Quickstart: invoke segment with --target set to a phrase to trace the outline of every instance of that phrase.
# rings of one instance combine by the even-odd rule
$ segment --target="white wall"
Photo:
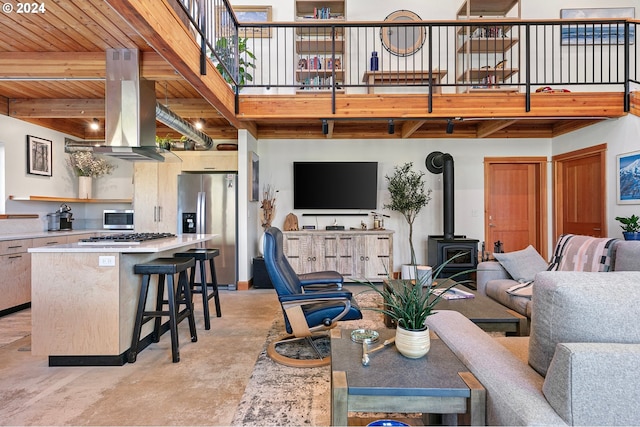
[[[0,114],[0,145],[4,145],[4,163],[0,162],[2,169],[0,173],[4,178],[4,196],[0,201],[0,212],[13,213],[35,213],[41,215],[43,226],[46,230],[44,215],[57,209],[59,204],[51,203],[16,201],[7,200],[10,195],[21,197],[33,196],[66,197],[73,198],[77,197],[78,181],[66,162],[68,155],[64,153],[64,134],[9,117]],[[111,158],[108,160],[117,166],[110,176],[94,179],[93,197],[109,199],[131,198],[133,193],[132,173],[133,167],[131,162]],[[27,135],[31,135],[52,141],[52,177],[27,174]],[[74,228],[80,229],[101,226],[102,209],[124,207],[120,205],[86,204],[70,204],[75,221]]]
[[[262,230],[259,223],[259,209],[260,203],[255,201],[250,201],[250,184],[248,180],[249,175],[247,172],[251,166],[251,152],[257,153],[258,149],[258,145],[257,141],[250,133],[245,130],[239,130],[238,135],[238,164],[239,168],[238,185],[238,239],[237,243],[238,249],[238,281],[248,281],[252,276],[252,259],[259,255],[257,243]],[[260,159],[260,171],[263,168],[262,159]],[[260,180],[261,189],[263,182],[261,178]]]
[[[414,224],[414,242],[417,259],[426,262],[426,244],[428,235],[443,234],[442,213],[442,175],[434,175],[427,171],[424,162],[430,152],[439,151],[451,154],[454,158],[455,178],[455,234],[464,234],[471,238],[484,239],[484,172],[483,157],[488,156],[551,156],[551,140],[509,139],[459,140],[454,139],[367,140],[260,140],[258,144],[260,159],[260,172],[261,185],[270,184],[278,190],[274,226],[282,227],[287,214],[291,212],[298,216],[299,225],[314,225],[320,230],[336,221],[347,228],[358,227],[363,219],[368,227],[372,227],[373,217],[340,216],[338,211],[327,211],[322,213],[336,213],[336,216],[302,216],[303,213],[317,213],[322,211],[293,210],[293,172],[292,165],[294,161],[375,161],[379,162],[378,183],[378,211],[390,215],[385,221],[385,228],[395,231],[394,244],[394,262],[396,267],[409,261],[408,226],[400,214],[382,208],[389,200],[385,176],[392,172],[394,166],[413,161],[414,170],[425,172],[426,187],[433,190],[431,201],[419,215]],[[345,211],[352,214],[359,211]],[[370,211],[361,211],[367,215]]]

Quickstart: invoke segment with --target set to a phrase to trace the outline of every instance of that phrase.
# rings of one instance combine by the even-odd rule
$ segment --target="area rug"
[[[284,334],[284,321],[281,314],[275,320],[267,335],[265,344],[259,356],[242,398],[238,406],[231,425],[258,426],[272,426],[295,425],[323,426],[330,425],[330,366],[311,368],[294,368],[275,363],[266,355],[266,348],[268,344]],[[373,292],[355,294],[356,301],[363,310],[363,319],[359,320],[339,323],[339,327],[346,329],[368,328],[377,329],[384,327],[382,314],[365,308],[381,307],[381,298]],[[328,339],[316,341],[322,352],[329,352],[329,343]],[[310,350],[304,345],[287,351],[303,353]]]

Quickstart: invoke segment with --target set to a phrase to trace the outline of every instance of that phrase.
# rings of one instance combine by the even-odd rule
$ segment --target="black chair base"
[[[183,252],[174,254],[175,257],[192,258],[195,260],[195,266],[191,269],[189,282],[192,294],[202,294],[205,329],[210,330],[210,319],[209,300],[214,298],[216,313],[216,317],[221,317],[221,311],[217,280],[214,260],[219,254],[219,249],[201,248],[196,248]],[[207,283],[206,268],[206,262],[208,261],[212,281]],[[200,287],[196,289],[195,279],[196,269],[199,273],[200,283]]]
[[[287,366],[299,368],[308,368],[326,366],[331,364],[331,356],[322,356],[315,344],[313,340],[315,338],[325,337],[327,335],[325,334],[319,336],[315,335],[311,337],[296,337],[292,335],[286,335],[275,341],[270,343],[267,348],[267,355],[274,361],[280,364]],[[278,352],[277,345],[298,341],[306,340],[308,345],[313,349],[317,357],[310,359],[300,359],[292,357],[289,357]]]
[[[129,363],[134,363],[137,357],[142,325],[155,318],[155,323],[152,337],[154,342],[159,342],[162,324],[161,317],[169,317],[169,328],[171,336],[172,350],[172,362],[177,363],[180,359],[177,326],[183,319],[188,319],[192,342],[197,342],[197,337],[191,292],[186,272],[188,268],[193,267],[195,263],[193,259],[179,258],[160,258],[149,262],[135,265],[134,274],[142,274],[142,282],[131,346],[129,350],[128,359]],[[146,303],[152,275],[158,275],[155,310],[146,310]],[[164,300],[165,276],[167,280],[167,300]],[[174,274],[178,275],[177,289],[174,282]],[[168,304],[168,310],[163,310],[164,304]],[[180,305],[184,305],[184,309],[180,310]]]

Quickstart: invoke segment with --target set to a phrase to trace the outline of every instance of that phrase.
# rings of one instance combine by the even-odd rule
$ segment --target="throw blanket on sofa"
[[[580,235],[566,234],[560,236],[555,248],[553,257],[548,269],[548,271],[573,271],[606,272],[611,271],[612,267],[613,252],[617,238],[598,238]]]
[[[607,272],[612,270],[612,262],[615,243],[618,239],[614,238],[597,238],[588,236],[569,234],[565,234],[560,236],[556,245],[552,259],[546,271],[574,271]],[[532,295],[533,280],[519,280],[519,283],[507,289],[507,293],[516,296],[526,297],[530,299]]]

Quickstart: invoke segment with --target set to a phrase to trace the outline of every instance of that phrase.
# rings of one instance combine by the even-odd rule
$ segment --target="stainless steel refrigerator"
[[[194,233],[199,234],[218,234],[216,238],[207,242],[206,247],[220,249],[220,255],[214,259],[218,284],[229,289],[236,289],[238,273],[237,262],[237,173],[190,173],[178,175],[178,234]]]

